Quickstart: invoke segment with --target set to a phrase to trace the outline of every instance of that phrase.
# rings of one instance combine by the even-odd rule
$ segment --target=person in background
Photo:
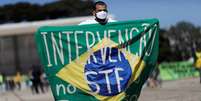
[[[30,82],[29,80],[29,85],[32,92],[33,95],[35,92],[33,82],[34,82],[33,79],[34,81],[32,74],[33,70],[33,66],[32,66],[29,71],[28,75]]]
[[[161,87],[162,82],[160,78],[159,77],[160,74],[159,63],[158,64],[157,62],[156,67],[151,74],[148,79],[147,86],[153,88],[160,86]]]
[[[197,48],[196,46],[196,42],[193,42],[192,46],[194,47],[191,48],[192,52],[193,62],[193,67],[199,72],[200,82],[201,85],[201,49]]]
[[[21,82],[22,78],[20,72],[17,72],[16,76],[14,78],[15,85],[18,87],[18,90],[21,90]]]
[[[47,76],[45,73],[46,72],[43,72],[41,78],[46,92],[48,92],[49,86],[49,84]]]
[[[195,68],[199,71],[200,83],[201,85],[201,52],[195,52],[196,60],[194,64]]]
[[[94,3],[93,9],[92,13],[94,17],[94,19],[84,21],[79,24],[80,25],[93,24],[97,24],[98,23],[102,25],[104,25],[108,23],[109,22],[116,22],[116,21],[110,18],[108,18],[108,11],[106,3],[102,1],[98,1]]]
[[[3,76],[0,72],[0,92],[3,91]]]
[[[33,78],[32,79],[34,92],[37,94],[39,93],[39,88],[40,88],[42,93],[44,93],[44,91],[43,84],[41,79],[42,75],[42,73],[40,65],[33,65],[32,68],[32,73],[31,73]]]
[[[9,91],[13,91],[15,88],[15,83],[13,79],[13,77],[9,76],[7,76],[6,79],[6,90]]]

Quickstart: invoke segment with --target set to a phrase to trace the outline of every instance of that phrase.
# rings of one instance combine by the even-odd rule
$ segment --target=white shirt
[[[93,24],[97,24],[98,23],[95,19],[92,19],[84,21],[77,25],[82,25]],[[108,18],[108,22],[115,22],[117,21],[110,18]]]

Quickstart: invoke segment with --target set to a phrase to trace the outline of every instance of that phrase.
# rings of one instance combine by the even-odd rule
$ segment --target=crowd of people
[[[49,83],[48,82],[47,77],[43,71],[40,65],[33,65],[30,69],[29,73],[25,75],[23,75],[19,72],[15,73],[17,74],[13,76],[6,76],[1,73],[0,74],[0,92],[10,91],[19,90],[19,91],[25,88],[30,88],[31,92],[34,94],[44,93],[48,91],[49,87]]]

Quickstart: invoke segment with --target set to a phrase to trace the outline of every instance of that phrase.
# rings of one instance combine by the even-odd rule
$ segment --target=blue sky
[[[168,27],[175,24],[179,21],[187,21],[192,23],[196,25],[201,25],[201,12],[200,14],[201,8],[201,1],[199,0],[115,0],[115,2],[114,2],[111,0],[102,0],[106,2],[107,2],[110,11],[116,16],[117,20],[131,20],[138,19],[153,18],[157,18],[161,21],[160,22],[161,27]]]
[[[140,19],[153,18],[157,18],[161,21],[160,22],[161,27],[165,28],[175,24],[180,21],[187,21],[193,23],[193,24],[201,26],[201,12],[200,14],[201,8],[201,0],[101,0],[106,2],[108,6],[109,10],[109,12],[115,15],[116,20],[122,21],[123,20],[131,20]],[[0,0],[0,5],[11,3],[15,3],[21,1],[26,1],[34,3],[45,4],[43,3],[55,1],[56,0]]]

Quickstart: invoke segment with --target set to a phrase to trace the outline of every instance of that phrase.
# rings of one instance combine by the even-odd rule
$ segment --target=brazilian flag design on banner
[[[55,101],[135,101],[138,99],[143,85],[154,68],[155,67],[158,55],[158,39],[159,21],[156,19],[149,19],[145,20],[128,21],[120,22],[115,22],[104,25],[97,24],[85,25],[77,26],[79,25],[71,26],[47,26],[39,28],[35,35],[35,39],[40,57],[49,81]]]

